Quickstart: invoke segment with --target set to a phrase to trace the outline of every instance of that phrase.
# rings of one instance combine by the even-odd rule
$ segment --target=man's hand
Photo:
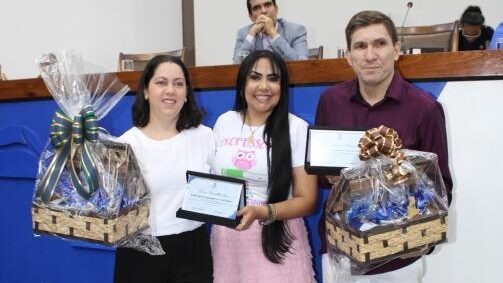
[[[250,29],[248,33],[250,35],[254,37],[260,32],[264,29],[264,24],[261,22],[255,22],[255,23]]]
[[[340,179],[340,176],[332,175],[327,175],[325,176],[328,182],[332,185],[336,185]]]
[[[266,35],[271,37],[272,38],[277,37],[275,36],[279,33],[276,30],[275,24],[273,20],[265,15],[260,15],[257,19],[256,18],[255,25],[261,24],[263,25],[263,29],[260,31]]]

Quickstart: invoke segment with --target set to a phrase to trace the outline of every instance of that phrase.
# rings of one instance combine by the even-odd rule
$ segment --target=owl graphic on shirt
[[[236,152],[236,153],[232,158],[232,162],[236,168],[237,168],[243,171],[247,171],[251,169],[257,163],[255,151],[248,151],[240,149]]]

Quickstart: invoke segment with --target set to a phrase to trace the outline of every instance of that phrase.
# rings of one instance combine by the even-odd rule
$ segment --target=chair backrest
[[[323,59],[323,45],[321,45],[315,48],[310,48],[308,51],[308,59]]]
[[[420,48],[422,52],[435,51],[458,51],[459,27],[459,20],[451,23],[433,25],[427,26],[403,27],[398,27],[397,30],[398,39],[402,44],[402,50],[407,50],[411,48]]]
[[[5,81],[7,80],[7,76],[2,72],[1,64],[0,67],[0,81]]]
[[[169,55],[179,57],[183,62],[184,58],[185,50],[183,47],[182,49],[172,51],[164,52],[151,53],[135,54],[126,54],[121,52],[119,55],[118,67],[118,71],[142,71],[145,67],[149,60],[158,55]]]

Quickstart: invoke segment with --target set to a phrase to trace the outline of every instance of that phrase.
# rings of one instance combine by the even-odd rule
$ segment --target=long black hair
[[[143,127],[147,125],[150,118],[150,109],[148,101],[145,98],[144,92],[147,88],[156,70],[160,64],[168,62],[178,65],[182,70],[186,84],[186,98],[187,100],[180,111],[176,126],[177,131],[181,132],[183,130],[199,126],[204,115],[204,110],[199,108],[196,103],[194,93],[190,80],[188,70],[182,61],[177,57],[166,55],[158,55],[150,60],[147,64],[140,78],[136,95],[135,101],[132,108],[133,125],[137,127]]]
[[[247,56],[240,66],[236,83],[236,96],[234,110],[239,112],[244,116],[243,123],[246,119],[246,111],[248,107],[244,92],[247,80],[250,73],[259,59],[266,58],[271,64],[274,73],[279,74],[281,91],[278,103],[273,109],[266,121],[263,136],[264,141],[267,147],[268,191],[268,203],[274,203],[286,200],[288,198],[293,179],[291,147],[289,129],[288,109],[289,103],[289,79],[286,65],[282,58],[273,52],[266,50],[259,50],[253,52]],[[262,248],[265,255],[272,263],[281,263],[284,257],[285,253],[289,252],[293,238],[285,221],[278,220],[269,225],[263,226],[262,233]],[[273,144],[275,147],[271,150]]]

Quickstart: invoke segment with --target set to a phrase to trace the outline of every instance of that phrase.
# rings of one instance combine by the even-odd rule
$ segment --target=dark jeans
[[[117,248],[115,261],[114,282],[140,282],[187,283],[191,282],[196,283],[213,282],[213,266],[209,241],[209,235],[204,225],[197,229],[179,234],[158,237],[166,254],[161,256],[153,256],[143,252],[128,248]]]

